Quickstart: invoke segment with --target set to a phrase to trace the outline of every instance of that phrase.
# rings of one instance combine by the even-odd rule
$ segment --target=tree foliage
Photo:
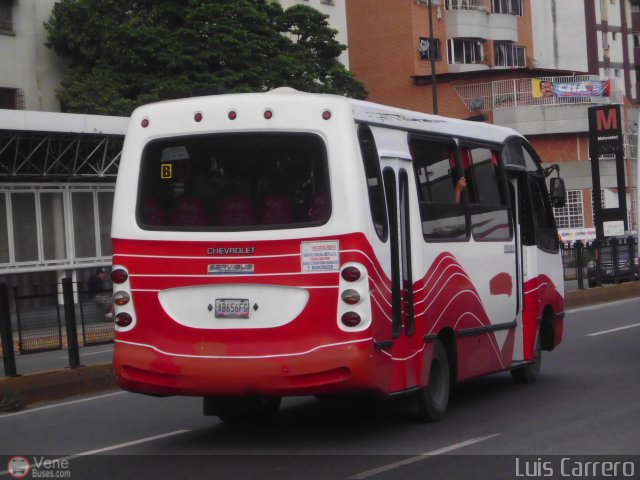
[[[337,59],[345,47],[335,40],[336,31],[328,27],[327,16],[310,7],[297,5],[285,10],[276,2],[259,0],[63,0],[55,5],[51,18],[45,25],[48,35],[47,46],[68,61],[67,71],[58,94],[66,111],[72,112],[117,115],[129,115],[137,106],[171,96],[183,96],[221,88],[228,92],[248,92],[263,91],[286,85],[303,91],[333,93],[358,98],[366,98],[366,89]]]

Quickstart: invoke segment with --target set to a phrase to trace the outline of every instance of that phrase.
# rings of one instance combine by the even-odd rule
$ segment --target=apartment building
[[[640,55],[638,7],[626,0],[395,0],[391,9],[387,0],[348,0],[347,9],[350,67],[358,79],[366,84],[372,101],[460,118],[470,118],[515,128],[527,137],[547,163],[559,163],[569,191],[569,205],[556,211],[559,227],[576,229],[593,226],[587,111],[588,107],[599,104],[618,103],[623,105],[627,143],[626,157],[629,192],[629,225],[635,229],[636,141],[637,118],[636,65],[640,66]],[[605,159],[601,161],[602,196],[606,207],[613,207],[617,200],[614,163]],[[577,92],[573,95],[542,96],[539,87],[542,80]],[[592,92],[587,96],[577,89],[607,84],[606,92]]]
[[[49,49],[45,46],[46,34],[43,24],[49,19],[55,0],[0,0],[0,57],[2,64],[0,71],[0,108],[58,112],[61,108],[54,92],[60,85],[65,64]]]

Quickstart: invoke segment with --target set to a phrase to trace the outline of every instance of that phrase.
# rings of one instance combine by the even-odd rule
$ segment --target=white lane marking
[[[351,480],[360,480],[404,466],[424,460],[430,457],[439,455],[490,439],[501,434],[499,433],[495,433],[490,435],[475,438],[464,441],[445,447],[435,450],[423,453],[419,455],[386,465],[357,474],[348,478]]]
[[[113,353],[113,349],[108,349],[110,350],[104,350],[92,352],[86,352],[88,353],[82,352],[81,357],[106,353]],[[63,357],[59,357],[59,359],[67,359],[68,357],[69,356],[65,356]]]
[[[0,415],[0,420],[7,418],[16,416],[50,409],[74,404],[83,403],[91,401],[105,398],[126,393],[128,393],[124,391],[120,391],[86,398],[54,404],[36,408],[31,409],[27,409],[17,412]]]
[[[183,429],[170,432],[127,442],[84,452],[69,456],[64,458],[70,459],[107,452],[108,451],[124,448],[126,447],[149,442],[163,438],[177,435],[191,431],[187,429]]]
[[[605,334],[619,331],[640,326],[640,323],[636,323],[638,324],[634,324],[616,328],[611,329],[593,333],[586,335],[589,336],[596,336]]]
[[[123,448],[160,439],[185,433],[191,431],[184,429],[170,432],[127,442],[102,448],[63,457],[57,458],[54,460],[62,462],[62,461],[76,459],[80,457],[92,455]],[[0,471],[0,476],[7,474],[9,470]]]

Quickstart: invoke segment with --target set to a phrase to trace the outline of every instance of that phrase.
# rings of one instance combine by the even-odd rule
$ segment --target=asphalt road
[[[156,398],[117,392],[47,405],[0,416],[0,477],[8,475],[6,465],[19,465],[21,455],[32,465],[30,475],[48,473],[60,478],[126,478],[301,479],[368,478],[375,479],[542,478],[612,478],[601,475],[577,477],[586,460],[617,461],[618,478],[640,478],[640,318],[640,299],[571,311],[566,316],[564,341],[555,352],[544,352],[542,374],[536,385],[515,385],[507,372],[460,384],[455,388],[447,419],[437,424],[420,424],[413,419],[411,405],[406,401],[366,409],[357,403],[331,407],[312,398],[285,399],[275,423],[233,427],[220,423],[216,417],[202,417],[200,398]]]

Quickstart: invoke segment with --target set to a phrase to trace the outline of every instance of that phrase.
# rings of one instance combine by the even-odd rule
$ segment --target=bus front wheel
[[[419,390],[417,394],[418,410],[419,418],[424,421],[429,422],[435,422],[443,419],[448,405],[451,382],[448,359],[446,351],[441,342],[437,339],[435,347],[430,369],[429,381],[427,386]]]

